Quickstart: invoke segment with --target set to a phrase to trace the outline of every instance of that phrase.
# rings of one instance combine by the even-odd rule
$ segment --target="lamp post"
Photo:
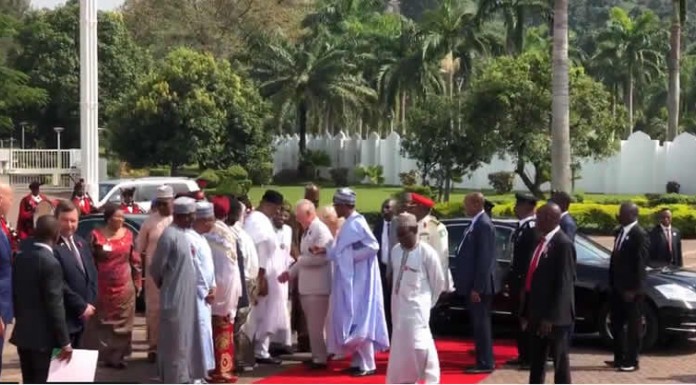
[[[97,0],[80,0],[80,128],[80,146],[81,150],[80,169],[81,176],[85,180],[87,193],[93,196],[98,196],[99,170],[99,158],[98,111],[99,107],[98,98],[98,57],[97,50],[98,46],[97,27]]]
[[[56,132],[57,136],[57,150],[60,151],[61,149],[61,134],[64,130],[64,128],[62,127],[54,127],[54,131]]]
[[[28,124],[27,122],[23,121],[21,123],[20,121],[21,133],[21,148],[24,149],[25,147],[25,129]]]

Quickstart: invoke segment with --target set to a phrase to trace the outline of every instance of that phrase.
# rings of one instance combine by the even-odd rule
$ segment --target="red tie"
[[[525,282],[525,292],[531,292],[531,286],[533,275],[538,265],[540,257],[543,251],[545,242],[545,237],[542,237],[535,251],[532,259],[529,266]]]

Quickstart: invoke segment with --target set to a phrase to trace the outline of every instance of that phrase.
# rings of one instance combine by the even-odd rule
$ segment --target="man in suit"
[[[681,235],[680,230],[672,226],[672,212],[667,208],[663,208],[657,214],[658,224],[650,231],[650,265],[654,267],[660,267],[670,265],[683,267],[683,259],[681,239]]]
[[[97,288],[97,273],[90,246],[85,240],[75,233],[77,229],[79,213],[77,208],[72,202],[65,200],[60,200],[55,209],[54,214],[60,225],[60,235],[56,246],[53,251],[62,268],[64,280],[64,302],[68,327],[72,346],[76,348],[80,348],[80,341],[88,320],[95,314],[94,304],[96,300]]]
[[[391,235],[394,230],[392,224],[396,205],[396,201],[392,199],[386,199],[381,206],[381,217],[374,226],[373,233],[379,244],[378,259],[380,275],[383,290],[385,314],[389,334],[391,337],[391,286],[387,277],[387,272],[389,264],[391,251],[394,245]]]
[[[58,235],[59,226],[57,220],[50,216],[42,216],[37,220],[34,238],[24,241],[13,268],[14,280],[14,297],[16,324],[10,342],[17,346],[23,383],[46,383],[53,349],[61,349],[58,359],[71,359],[72,351],[65,316],[63,297],[63,279],[61,267],[53,254],[54,242]]]
[[[491,304],[497,288],[495,274],[497,261],[496,254],[496,241],[495,228],[489,217],[484,211],[484,196],[480,193],[472,193],[465,196],[464,207],[466,215],[472,218],[471,223],[463,235],[463,239],[458,249],[455,261],[456,266],[455,287],[458,294],[466,296],[469,301],[468,308],[475,338],[476,358],[476,365],[466,369],[467,373],[479,374],[484,373],[491,373],[494,369],[491,323]]]
[[[573,217],[568,212],[572,199],[568,193],[561,191],[557,191],[552,194],[550,201],[558,205],[562,212],[560,226],[561,230],[565,233],[572,242],[574,242],[577,231],[577,225]]]
[[[1,357],[4,345],[6,327],[11,324],[13,319],[12,282],[12,241],[4,231],[0,231],[0,355]],[[5,217],[8,213],[13,203],[13,192],[11,186],[0,182],[0,217]],[[2,359],[0,356],[0,372],[2,365]]]
[[[560,230],[561,210],[555,203],[548,203],[537,211],[536,226],[541,236],[536,245],[524,282],[524,292],[521,311],[522,317],[522,327],[529,331],[530,338],[529,345],[530,371],[529,384],[543,384],[545,379],[545,367],[548,355],[552,352],[555,371],[554,380],[556,384],[571,384],[569,357],[570,337],[575,315],[574,306],[575,259],[575,247],[566,234]]]
[[[507,277],[507,285],[513,304],[513,310],[520,317],[521,302],[524,291],[524,285],[531,258],[540,238],[535,225],[535,211],[538,199],[532,195],[517,193],[514,210],[515,214],[519,221],[517,227],[512,235],[513,255],[511,267]],[[522,328],[520,322],[516,331],[516,338],[518,353],[518,357],[507,362],[511,365],[516,365],[526,370],[529,366],[528,348],[529,344],[529,335],[526,328]]]
[[[606,364],[623,372],[632,372],[638,370],[639,366],[638,354],[640,349],[641,335],[641,308],[644,296],[644,285],[646,274],[645,266],[648,260],[649,244],[649,236],[638,223],[638,208],[633,202],[626,202],[621,205],[618,217],[621,227],[616,237],[611,257],[609,273],[610,297],[610,312],[612,331],[614,338],[614,361],[606,361]]]

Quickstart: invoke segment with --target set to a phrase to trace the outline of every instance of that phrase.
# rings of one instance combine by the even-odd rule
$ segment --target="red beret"
[[[220,195],[211,197],[210,201],[213,205],[214,210],[214,214],[216,218],[223,218],[229,215],[230,211],[230,199],[226,196],[221,196]]]
[[[426,207],[431,208],[434,206],[434,202],[430,199],[426,197],[416,193],[411,193],[411,201],[415,204],[421,205]]]

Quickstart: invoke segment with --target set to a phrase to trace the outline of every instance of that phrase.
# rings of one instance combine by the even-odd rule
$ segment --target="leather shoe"
[[[256,363],[261,364],[265,364],[278,365],[282,364],[282,360],[278,358],[273,357],[270,357],[266,358],[256,358]]]
[[[309,360],[307,361],[304,362],[304,363],[309,369],[314,370],[322,370],[327,368],[327,364],[325,363],[319,363]]]
[[[373,375],[376,373],[376,370],[359,370],[352,373],[351,372],[351,376],[356,377],[363,377]]]
[[[465,369],[465,373],[470,374],[487,374],[492,373],[494,369],[492,368],[482,368],[474,367],[470,367]]]

